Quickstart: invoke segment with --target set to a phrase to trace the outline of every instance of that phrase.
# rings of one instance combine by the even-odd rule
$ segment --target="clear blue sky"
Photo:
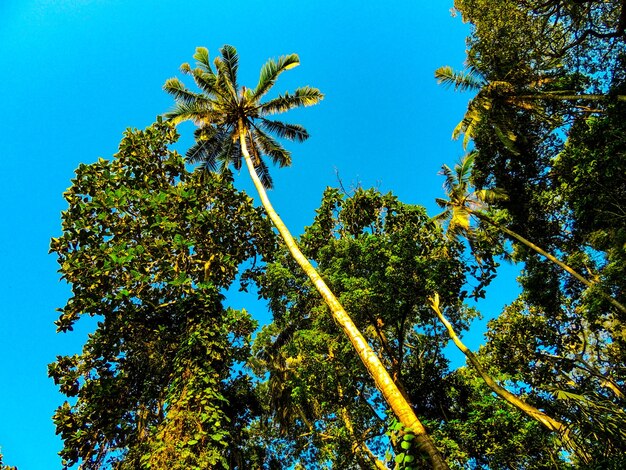
[[[143,128],[171,106],[171,99],[160,89],[166,79],[177,74],[180,63],[191,60],[196,46],[206,46],[214,55],[222,44],[234,44],[241,57],[240,83],[254,86],[264,60],[296,51],[303,65],[281,76],[275,88],[282,91],[308,84],[320,88],[327,96],[320,105],[294,114],[291,120],[305,125],[312,136],[306,143],[290,147],[294,155],[294,167],[273,172],[276,189],[269,195],[292,231],[297,234],[310,223],[325,186],[337,184],[336,170],[347,187],[358,183],[394,192],[405,202],[422,204],[435,214],[434,198],[442,194],[442,178],[436,175],[442,163],[454,163],[462,154],[460,143],[450,141],[451,131],[462,115],[469,98],[438,87],[432,73],[441,64],[462,68],[468,26],[450,15],[452,0],[429,2],[411,0],[391,2],[344,0],[295,1],[75,0],[1,0],[0,5],[0,101],[2,105],[0,158],[2,225],[0,232],[0,445],[7,464],[19,466],[20,470],[46,470],[60,468],[60,443],[50,417],[62,400],[45,370],[58,354],[78,353],[91,325],[87,322],[72,333],[58,336],[52,323],[69,295],[69,288],[59,281],[55,257],[47,254],[50,237],[60,235],[60,212],[66,207],[62,196],[78,164],[112,156],[126,127]],[[503,300],[511,300],[516,292],[510,271],[498,281],[484,315],[495,314]],[[229,301],[234,307],[245,307],[262,319],[264,306],[239,295]],[[183,146],[190,141],[191,127],[182,127]],[[237,180],[240,188],[249,188],[245,173]],[[477,345],[482,334],[474,332],[471,344]]]

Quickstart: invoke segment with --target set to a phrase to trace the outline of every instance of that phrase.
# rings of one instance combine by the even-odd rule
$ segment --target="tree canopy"
[[[464,72],[443,66],[434,73],[441,84],[474,94],[453,135],[463,135],[468,153],[454,166],[443,165],[445,197],[436,201],[445,212],[432,216],[422,206],[404,203],[392,194],[359,187],[350,192],[327,187],[312,223],[294,239],[266,197],[272,182],[264,156],[280,166],[291,164],[291,155],[275,137],[302,142],[309,136],[304,127],[276,120],[272,115],[321,101],[321,92],[309,86],[266,99],[279,74],[300,64],[295,53],[264,64],[256,88],[239,86],[237,50],[225,45],[211,64],[206,48],[196,49],[196,68],[184,63],[181,72],[192,77],[199,91],[191,91],[178,79],[167,80],[165,88],[176,100],[175,108],[144,130],[127,129],[113,158],[79,166],[65,197],[69,208],[62,213],[62,234],[50,242],[63,276],[73,290],[56,323],[59,332],[69,332],[83,316],[93,317],[94,328],[79,355],[59,356],[49,367],[49,375],[67,399],[52,417],[65,446],[60,452],[65,468],[106,469],[259,469],[298,468],[375,469],[623,468],[626,443],[626,143],[625,4],[621,1],[456,0],[455,9],[471,26]],[[469,301],[482,297],[502,261],[519,263],[521,295],[488,322],[483,344],[474,352],[464,345],[461,335],[473,332],[480,313]],[[261,327],[246,311],[225,307],[226,290],[237,285],[244,290],[254,286],[273,319]],[[264,207],[256,209],[250,196],[234,188],[230,164],[238,171],[245,162]],[[179,137],[174,125],[190,119],[198,126],[186,159],[172,149]],[[452,368],[447,352],[451,340],[467,355],[467,365]]]

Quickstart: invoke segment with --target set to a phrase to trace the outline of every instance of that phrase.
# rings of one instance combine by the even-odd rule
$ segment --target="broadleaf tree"
[[[426,422],[442,448],[448,466],[464,465],[481,453],[473,449],[471,439],[458,439],[454,434],[463,431],[467,437],[473,434],[484,443],[482,449],[513,449],[507,442],[517,442],[517,452],[525,445],[533,449],[529,461],[545,463],[558,454],[558,448],[546,433],[515,412],[504,414],[508,405],[495,402],[489,406],[511,419],[505,423],[498,415],[489,425],[498,431],[478,438],[478,424],[465,424],[475,405],[462,398],[479,385],[450,370],[443,352],[448,336],[431,315],[428,298],[440,286],[452,306],[447,310],[457,328],[466,329],[476,312],[461,304],[470,294],[464,291],[470,270],[462,256],[462,244],[446,236],[430,219],[423,208],[401,203],[394,195],[359,189],[350,197],[328,188],[314,222],[299,239],[307,255],[317,260],[320,273],[325,276],[342,303],[355,312],[354,319],[392,375],[394,381]],[[396,464],[403,468],[428,468],[413,440],[413,436],[387,413],[385,403],[346,339],[336,329],[310,281],[296,270],[289,254],[283,249],[256,279],[261,295],[268,300],[275,321],[262,328],[254,344],[255,357],[250,361],[253,369],[267,380],[259,391],[266,397],[260,425],[267,445],[285,464],[311,468],[379,468]],[[504,450],[496,459],[490,454],[481,456],[482,460],[496,466],[506,459]],[[515,430],[514,421],[528,428]]]
[[[179,138],[173,125],[160,121],[143,130],[127,130],[117,153],[112,159],[79,166],[65,197],[69,206],[62,214],[63,234],[51,241],[51,251],[57,255],[62,276],[72,287],[72,296],[61,310],[57,325],[60,332],[69,332],[80,318],[88,315],[97,321],[94,332],[89,335],[81,353],[59,357],[49,367],[49,374],[68,399],[56,412],[53,420],[65,446],[60,453],[66,468],[80,463],[80,468],[235,468],[234,463],[256,458],[244,456],[245,424],[256,414],[250,378],[235,371],[234,366],[248,359],[251,335],[257,325],[246,312],[224,307],[222,289],[231,286],[241,263],[257,256],[262,246],[276,243],[268,225],[246,195],[235,190],[228,175],[207,182],[186,170],[183,157],[169,148]]]
[[[626,168],[623,137],[626,41],[623,32],[624,2],[516,1],[457,0],[454,7],[471,26],[466,64],[482,90],[481,100],[486,97],[490,83],[506,82],[508,88],[496,90],[488,97],[498,100],[497,109],[482,106],[483,114],[473,121],[471,135],[475,158],[470,178],[477,191],[503,190],[509,198],[491,201],[490,208],[510,231],[551,253],[579,275],[568,274],[551,261],[539,256],[534,248],[514,241],[513,259],[524,263],[520,279],[523,294],[490,323],[482,359],[508,378],[520,390],[532,390],[532,400],[553,417],[570,424],[577,438],[593,458],[590,468],[620,468],[623,447],[624,381],[625,342],[624,335],[626,294],[624,244],[625,227],[620,194],[624,193]],[[502,117],[515,145],[505,142],[499,129]],[[448,72],[446,79],[453,86],[465,77]],[[521,98],[529,106],[519,106]]]

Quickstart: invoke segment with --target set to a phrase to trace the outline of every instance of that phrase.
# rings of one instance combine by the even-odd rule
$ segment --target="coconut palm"
[[[539,88],[552,80],[548,78],[537,80],[526,84],[521,88],[506,80],[495,80],[489,81],[483,78],[475,68],[471,67],[461,72],[455,71],[449,66],[443,66],[435,71],[435,77],[439,84],[449,87],[453,87],[455,91],[472,91],[477,93],[470,101],[467,110],[463,118],[455,128],[452,135],[455,140],[463,133],[463,145],[465,149],[470,141],[475,135],[477,127],[489,117],[489,123],[501,142],[513,153],[518,153],[515,144],[517,137],[509,127],[510,106],[532,111],[534,115],[547,122],[558,124],[553,117],[548,116],[540,105],[540,101],[566,101],[574,103],[607,101],[610,96],[602,94],[581,94],[566,90],[544,91]],[[582,104],[572,104],[573,107],[586,112],[599,112],[602,111]],[[619,101],[626,101],[626,95],[618,95],[614,97]]]
[[[471,186],[470,177],[476,152],[474,151],[469,153],[456,164],[453,171],[446,165],[442,166],[442,173],[445,177],[444,188],[448,195],[448,199],[436,198],[437,204],[446,210],[433,218],[439,222],[448,221],[448,231],[454,235],[465,234],[471,242],[472,233],[471,228],[471,220],[472,216],[488,224],[543,256],[569,274],[587,287],[595,286],[595,282],[589,280],[565,263],[524,237],[496,221],[487,215],[484,210],[489,204],[507,197],[501,189],[486,189],[470,192]],[[601,289],[597,291],[615,307],[626,314],[626,307]]]
[[[281,167],[291,163],[291,156],[273,136],[302,142],[308,138],[308,133],[302,126],[284,123],[269,117],[298,107],[314,105],[324,97],[319,90],[308,86],[296,89],[293,94],[285,93],[267,101],[262,101],[281,73],[299,65],[299,57],[293,54],[269,61],[262,67],[258,84],[254,89],[239,86],[237,81],[238,55],[234,47],[226,45],[220,50],[221,56],[215,59],[212,67],[207,49],[198,47],[194,56],[198,66],[194,69],[184,63],[180,71],[192,76],[200,92],[189,91],[177,78],[167,80],[164,89],[176,99],[176,106],[165,116],[175,123],[190,120],[197,124],[196,138],[197,142],[190,150],[189,158],[193,161],[202,161],[206,170],[225,170],[232,163],[238,170],[244,161],[266,211],[294,258],[305,272],[327,304],[334,319],[344,331],[387,402],[401,423],[415,434],[420,446],[429,457],[435,469],[444,469],[448,467],[413,410],[350,317],[307,258],[303,255],[289,231],[272,206],[266,192],[272,183],[264,156],[268,157]]]
[[[472,68],[462,72],[457,72],[447,65],[434,71],[438,83],[448,87],[453,87],[455,91],[472,91],[477,93],[469,102],[465,115],[453,131],[452,137],[456,139],[463,133],[463,147],[466,148],[469,142],[475,135],[477,127],[489,117],[489,122],[493,130],[504,145],[514,153],[518,153],[515,144],[516,136],[509,127],[508,113],[503,112],[501,104],[511,104],[527,109],[533,109],[537,106],[525,100],[519,99],[515,96],[515,90],[512,84],[506,81],[487,81],[480,75],[476,69]]]

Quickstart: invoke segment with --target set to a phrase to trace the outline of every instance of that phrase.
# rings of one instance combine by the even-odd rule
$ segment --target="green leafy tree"
[[[496,395],[541,424],[551,431],[557,433],[567,451],[573,451],[584,463],[589,463],[590,458],[586,451],[575,442],[567,425],[553,418],[537,408],[533,406],[509,391],[504,387],[498,384],[489,374],[481,364],[477,356],[465,346],[456,333],[452,325],[444,316],[440,308],[438,293],[431,300],[431,307],[441,322],[445,327],[454,343],[458,348],[467,358],[478,374],[482,378],[486,384]]]
[[[603,263],[593,274],[596,280],[606,289],[611,289],[615,296],[623,295],[626,290],[626,254],[624,247],[626,240],[626,220],[623,201],[626,196],[626,158],[624,134],[624,119],[626,108],[621,102],[608,108],[607,114],[578,121],[572,128],[567,145],[560,154],[554,166],[555,179],[572,212],[572,236],[579,244],[587,246],[593,251],[604,255]],[[587,307],[597,312],[600,306],[589,302]],[[623,314],[621,320],[626,320]]]
[[[555,54],[561,56],[571,49],[579,50],[586,46],[588,48],[598,47],[597,42],[606,48],[610,48],[615,42],[623,41],[626,36],[625,30],[626,26],[626,4],[623,0],[599,1],[553,0],[525,0],[517,3],[539,16],[556,18],[563,26],[562,35],[570,40],[562,50],[556,50]]]
[[[497,469],[520,468],[529,469],[561,468],[565,469],[570,468],[557,436],[535,420],[530,418],[524,413],[510,406],[493,394],[491,390],[471,367],[461,367],[450,374],[447,380],[447,397],[453,405],[445,410],[446,419],[432,435],[442,446],[452,469],[479,469],[492,468]],[[506,380],[506,376],[502,374],[495,374],[496,380]]]
[[[448,238],[430,221],[423,208],[402,204],[392,194],[382,195],[373,190],[358,190],[348,198],[335,189],[327,189],[314,223],[305,230],[300,242],[307,255],[317,260],[319,270],[345,307],[355,312],[353,318],[389,371],[395,383],[419,414],[436,428],[442,420],[441,409],[449,406],[445,399],[447,363],[441,351],[447,335],[432,320],[426,298],[438,286],[444,287],[447,300],[460,308],[450,312],[457,327],[464,329],[473,312],[460,307],[459,299],[467,295],[463,290],[467,269],[459,257],[461,244]],[[275,321],[264,328],[253,345],[256,353],[253,365],[259,376],[269,373],[268,390],[280,389],[281,401],[268,403],[266,423],[274,429],[266,435],[283,460],[292,464],[300,463],[306,468],[322,468],[325,462],[331,462],[334,468],[378,468],[395,460],[408,467],[425,466],[417,444],[402,437],[411,435],[399,422],[392,426],[384,399],[370,381],[367,370],[357,361],[350,344],[340,335],[310,281],[293,269],[295,262],[283,251],[258,280],[261,294],[268,299]],[[396,443],[391,450],[386,432],[392,434]]]
[[[618,361],[621,354],[619,345],[605,343],[607,333],[588,322],[572,309],[565,308],[558,317],[546,316],[539,308],[528,305],[523,296],[514,303],[506,307],[502,315],[489,323],[488,340],[481,352],[481,361],[506,376],[511,383],[525,384],[535,391],[531,398],[544,411],[562,422],[567,422],[574,440],[586,449],[594,462],[609,461],[618,461],[624,447],[624,373]]]
[[[451,306],[447,311],[457,329],[464,330],[475,313],[460,304],[468,294],[463,291],[468,269],[461,257],[462,245],[442,233],[421,208],[403,204],[391,195],[382,195],[373,190],[358,190],[349,198],[330,188],[325,194],[314,223],[307,228],[299,242],[308,256],[318,259],[318,269],[326,277],[344,305],[357,313],[354,318],[403,392],[427,424],[451,468],[482,468],[515,467],[517,462],[523,462],[526,468],[544,468],[554,461],[566,464],[559,456],[561,445],[540,424],[492,397],[490,391],[477,379],[450,370],[442,351],[448,335],[432,317],[427,297],[441,286]],[[284,250],[258,279],[261,294],[267,298],[274,315],[274,322],[261,330],[254,344],[255,358],[251,361],[256,373],[269,379],[259,392],[268,397],[263,420],[267,444],[283,462],[308,468],[381,468],[380,464],[409,468],[429,468],[422,459],[411,433],[384,413],[385,405],[345,338],[338,334],[309,282],[293,268],[293,259]],[[280,387],[280,394],[267,393]]]
[[[510,199],[494,201],[493,208],[505,208],[510,216],[510,229],[551,253],[562,253],[561,259],[573,257],[567,264],[577,271],[589,271],[584,277],[594,282],[603,266],[582,250],[580,245],[589,246],[589,242],[571,235],[578,215],[570,210],[576,201],[573,193],[564,193],[560,178],[569,176],[553,166],[571,133],[583,128],[589,116],[615,116],[624,98],[623,88],[618,85],[623,81],[624,37],[620,34],[600,40],[600,36],[611,31],[619,31],[622,2],[572,2],[561,0],[543,2],[504,0],[490,4],[481,0],[456,0],[455,6],[472,25],[472,32],[468,40],[468,73],[455,73],[449,68],[439,69],[440,79],[460,90],[471,88],[479,92],[468,108],[468,115],[473,115],[471,134],[477,151],[471,177],[479,190],[500,188],[506,192]],[[538,284],[539,279],[558,279],[535,261],[529,260],[527,267],[528,286]],[[502,120],[507,134],[514,139],[514,148],[502,141],[502,133],[496,129]],[[598,188],[585,199],[610,197],[610,192]],[[614,293],[614,287],[608,284],[596,290]],[[551,298],[559,298],[556,289],[552,289]],[[623,305],[619,295],[611,296]],[[619,120],[602,118],[606,123]]]
[[[58,357],[49,367],[49,374],[68,399],[54,414],[54,422],[65,446],[60,453],[65,468],[80,463],[81,468],[234,468],[233,462],[246,460],[243,443],[246,439],[244,428],[256,412],[249,379],[234,372],[233,367],[248,358],[250,337],[256,325],[246,312],[223,308],[221,290],[231,285],[242,262],[258,255],[258,249],[275,243],[271,230],[247,195],[235,191],[228,176],[206,182],[186,170],[182,156],[168,148],[179,138],[173,126],[160,121],[142,131],[128,129],[114,158],[79,167],[65,196],[69,208],[62,213],[63,234],[51,241],[51,251],[57,255],[62,277],[71,285],[72,295],[56,322],[59,332],[69,331],[81,316],[95,317],[98,323],[79,354]]]
[[[459,90],[471,88],[478,93],[468,108],[466,126],[458,129],[471,135],[476,153],[468,179],[475,185],[475,194],[500,188],[509,198],[489,200],[489,212],[469,201],[465,214],[468,227],[470,210],[483,228],[496,227],[488,219],[511,232],[506,234],[514,241],[513,259],[525,263],[519,279],[524,293],[489,325],[487,345],[479,352],[481,363],[506,382],[507,389],[528,394],[528,401],[560,422],[567,423],[573,437],[591,456],[590,468],[619,466],[622,441],[624,337],[624,264],[620,199],[626,167],[622,158],[624,110],[624,55],[626,50],[621,19],[624,11],[622,2],[518,1],[456,0],[455,7],[472,26],[468,42],[467,73],[456,73],[448,68],[439,70],[439,78]],[[544,262],[535,246],[560,262]]]
[[[190,119],[199,125],[196,135],[197,144],[189,151],[189,159],[202,161],[205,169],[214,170],[221,164],[222,171],[232,163],[238,169],[244,160],[267,213],[298,265],[305,272],[327,304],[334,319],[348,337],[390,407],[404,426],[413,430],[421,447],[429,456],[435,468],[447,468],[446,464],[411,407],[377,356],[336,297],[300,249],[271,204],[266,192],[271,183],[267,167],[262,158],[265,154],[282,167],[290,163],[289,154],[270,134],[290,140],[304,141],[309,135],[301,126],[270,119],[268,116],[302,106],[314,105],[324,96],[317,89],[310,87],[299,88],[292,94],[287,93],[266,101],[262,100],[282,72],[299,65],[299,57],[294,54],[269,61],[262,67],[259,82],[254,89],[239,87],[237,78],[238,58],[235,48],[227,45],[220,50],[221,56],[214,59],[215,71],[210,63],[208,51],[203,48],[196,49],[197,68],[193,69],[186,63],[180,69],[191,76],[201,91],[197,93],[189,90],[177,79],[169,79],[164,87],[176,100],[176,107],[165,116],[175,124]]]

